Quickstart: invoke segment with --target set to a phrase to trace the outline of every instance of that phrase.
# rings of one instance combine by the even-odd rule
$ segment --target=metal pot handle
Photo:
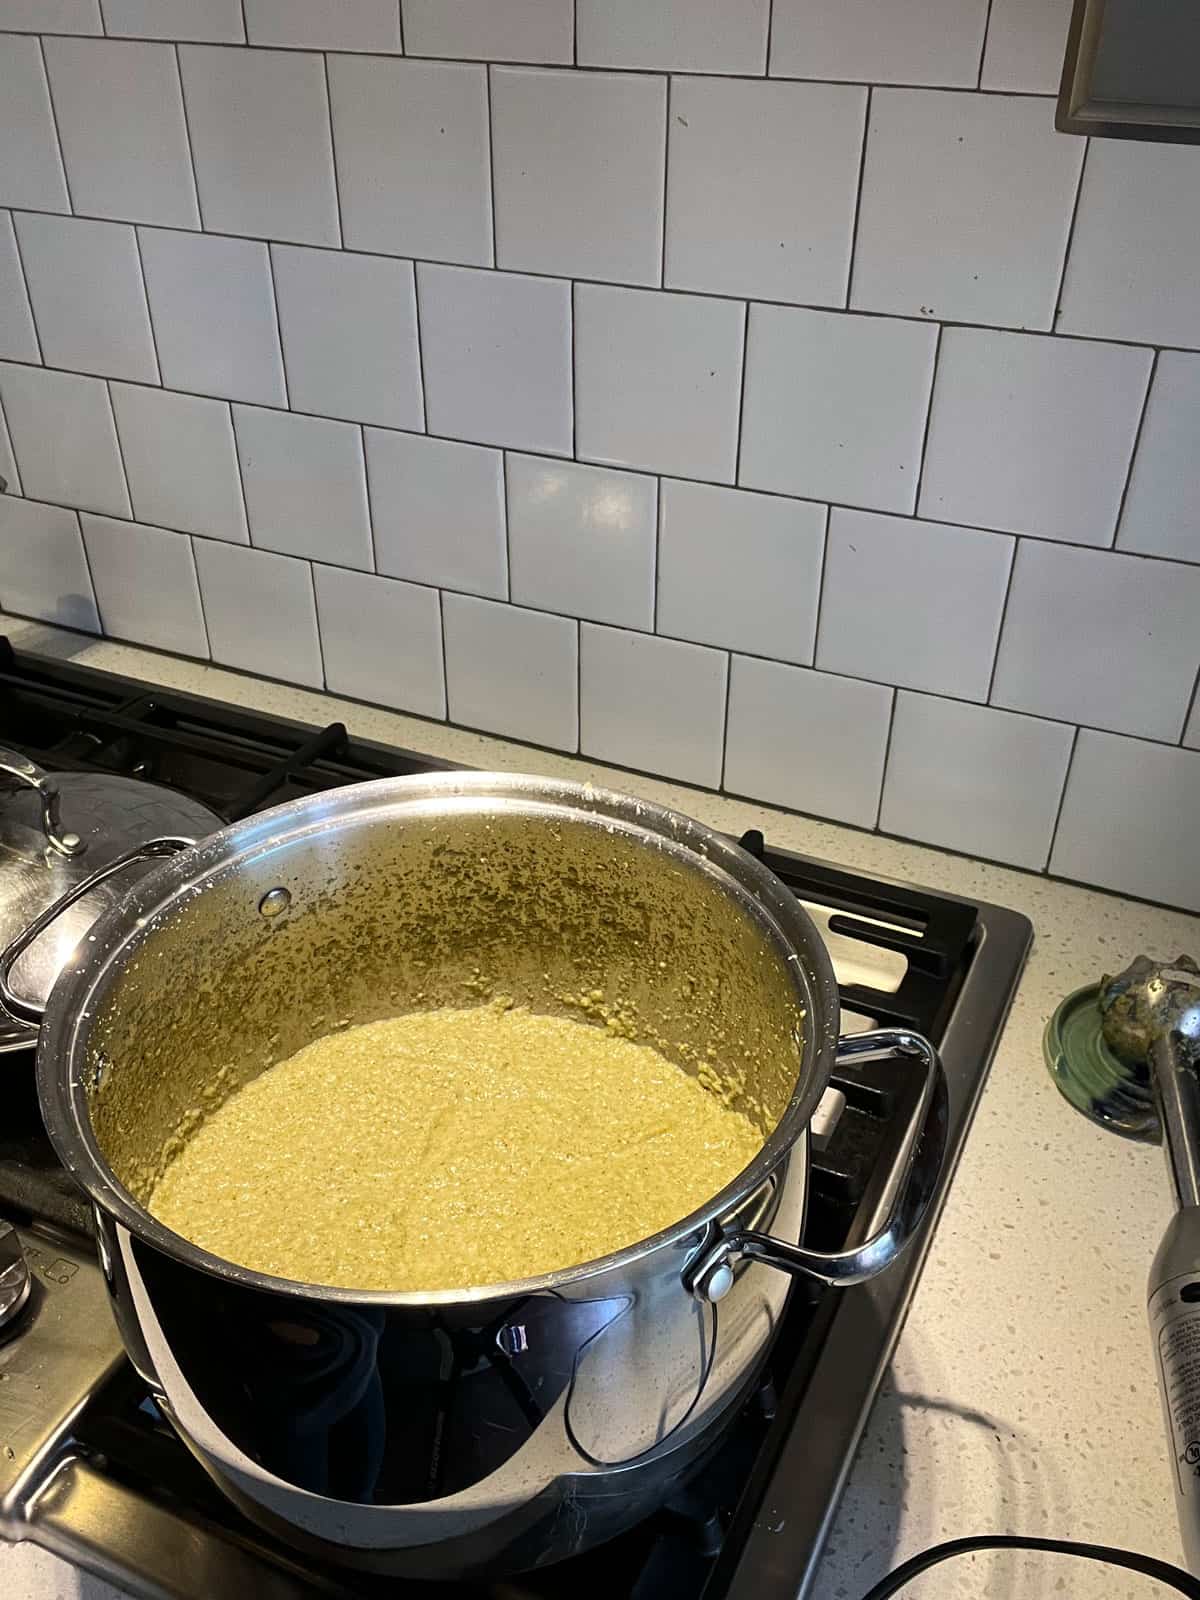
[[[0,954],[0,1001],[6,1011],[19,1020],[40,1026],[45,1008],[15,994],[11,986],[12,969],[25,950],[66,910],[102,883],[128,866],[141,860],[172,855],[195,846],[196,840],[181,836],[162,836],[142,843],[116,857],[67,890],[59,899],[40,913]]]
[[[0,746],[0,787],[29,788],[38,795],[42,814],[41,818],[44,835],[51,848],[64,857],[78,856],[86,850],[86,844],[78,833],[62,830],[60,814],[60,796],[57,784],[54,779],[23,754]]]
[[[937,1050],[924,1037],[910,1031],[888,1029],[841,1037],[836,1048],[837,1061],[888,1054],[917,1058],[924,1064],[925,1076],[904,1171],[899,1178],[888,1216],[876,1233],[858,1247],[828,1255],[749,1230],[730,1230],[706,1245],[690,1265],[685,1280],[693,1295],[712,1302],[725,1295],[734,1283],[733,1259],[739,1257],[760,1261],[790,1273],[815,1278],[831,1286],[859,1283],[883,1271],[903,1249],[925,1214],[941,1174],[946,1151],[948,1124],[948,1088]]]

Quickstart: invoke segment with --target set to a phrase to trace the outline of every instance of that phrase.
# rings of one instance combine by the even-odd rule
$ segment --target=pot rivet
[[[291,893],[280,885],[266,892],[259,902],[258,909],[261,915],[268,918],[272,918],[287,910],[291,902]]]
[[[734,1269],[728,1262],[724,1261],[715,1265],[696,1285],[696,1295],[707,1303],[712,1304],[725,1297],[734,1285]]]

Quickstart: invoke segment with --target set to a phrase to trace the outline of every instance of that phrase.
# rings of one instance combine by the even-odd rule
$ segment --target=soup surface
[[[277,1276],[348,1288],[410,1290],[488,1285],[576,1265],[637,1241],[674,1222],[716,1193],[748,1163],[763,1141],[754,1125],[653,1049],[581,1022],[495,1005],[403,1015],[324,1036],[248,1083],[206,1120],[164,1171],[149,1206],[165,1225],[219,1256]]]

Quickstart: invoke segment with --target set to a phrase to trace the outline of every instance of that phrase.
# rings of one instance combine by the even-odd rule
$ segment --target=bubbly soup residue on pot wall
[[[249,1082],[208,1117],[165,1169],[150,1197],[150,1210],[171,1229],[221,1257],[270,1274],[333,1286],[396,1290],[454,1289],[522,1278],[577,1265],[649,1236],[689,1213],[728,1183],[759,1150],[763,1135],[752,1123],[652,1048],[586,1023],[493,1004],[406,1014],[324,1036]]]

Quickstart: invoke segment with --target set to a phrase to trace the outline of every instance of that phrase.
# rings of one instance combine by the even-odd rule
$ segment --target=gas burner
[[[843,1030],[904,1026],[939,1045],[950,1090],[947,1162],[925,1222],[901,1258],[872,1284],[831,1293],[797,1283],[752,1394],[662,1508],[636,1527],[577,1560],[469,1590],[475,1600],[568,1600],[599,1588],[638,1600],[790,1600],[807,1593],[850,1459],[906,1313],[1032,937],[1028,920],[1008,910],[867,876],[771,847],[756,831],[741,839],[801,901],[827,942],[839,983]],[[90,1236],[87,1207],[49,1148],[37,1112],[30,1053],[7,1055],[0,1099],[0,1215],[15,1223],[31,1289],[12,1336],[0,1353],[0,1537],[37,1540],[138,1594],[206,1600],[214,1593],[269,1595],[274,1600],[380,1595],[455,1600],[467,1591],[443,1584],[368,1584],[315,1568],[244,1521],[173,1433],[122,1353]],[[231,821],[282,801],[356,781],[444,769],[452,763],[352,737],[340,722],[322,730],[14,650],[0,638],[0,740],[49,770],[121,773],[176,789]],[[907,1150],[919,1085],[894,1062],[840,1068],[811,1128],[813,1153],[804,1244],[825,1251],[853,1246],[873,1230]]]

